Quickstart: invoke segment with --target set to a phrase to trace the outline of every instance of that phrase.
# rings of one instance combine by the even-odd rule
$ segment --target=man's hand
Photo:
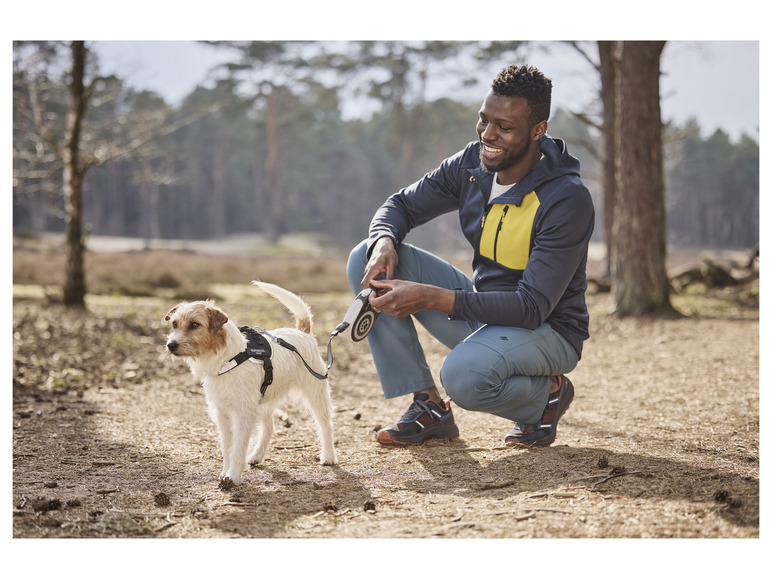
[[[434,286],[401,280],[381,280],[373,279],[370,284],[377,291],[369,297],[372,306],[383,312],[400,319],[423,310],[432,310],[442,312],[451,315],[455,299],[455,292]]]
[[[361,286],[365,289],[372,285],[372,281],[378,279],[384,274],[387,280],[393,279],[398,262],[398,256],[393,241],[387,237],[382,237],[376,242],[366,267]]]

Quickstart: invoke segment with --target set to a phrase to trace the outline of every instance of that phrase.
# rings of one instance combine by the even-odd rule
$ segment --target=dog
[[[274,410],[292,394],[298,394],[305,401],[315,420],[321,445],[320,464],[331,465],[336,463],[332,421],[333,409],[325,365],[319,353],[312,329],[312,317],[310,309],[298,296],[276,285],[254,281],[252,283],[282,303],[294,316],[296,328],[281,328],[267,332],[272,353],[268,362],[250,358],[234,367],[232,359],[247,349],[248,338],[213,301],[182,302],[171,309],[164,319],[172,325],[165,347],[169,353],[186,361],[193,375],[202,382],[210,416],[218,428],[223,461],[223,467],[219,477],[221,490],[241,483],[247,464],[259,463],[264,457],[273,433]],[[265,376],[272,371],[271,384],[264,384]],[[281,341],[294,347],[295,351],[281,345]],[[256,442],[249,454],[250,443],[254,438]],[[318,373],[315,377],[309,367]]]

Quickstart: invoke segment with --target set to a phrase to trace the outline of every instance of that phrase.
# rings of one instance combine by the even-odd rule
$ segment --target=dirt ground
[[[374,440],[376,430],[395,421],[409,405],[406,399],[383,401],[366,344],[336,337],[331,377],[339,465],[317,465],[318,445],[311,420],[301,407],[289,406],[276,419],[276,436],[265,462],[247,472],[243,484],[228,492],[216,488],[221,459],[215,429],[208,416],[202,391],[183,364],[164,355],[165,314],[175,302],[172,298],[89,296],[87,311],[74,311],[46,298],[38,287],[13,286],[13,538],[756,538],[760,536],[759,371],[759,311],[734,289],[695,297],[680,306],[692,315],[678,319],[618,319],[607,314],[608,293],[590,294],[591,334],[582,360],[571,376],[577,392],[552,448],[529,450],[505,448],[502,439],[511,426],[503,419],[454,408],[461,439],[408,448],[381,447]],[[276,301],[247,286],[218,287],[219,303],[237,323],[270,328],[291,323],[289,315]],[[313,312],[321,350],[351,301],[347,293],[303,293]],[[445,353],[443,347],[426,336],[429,363],[437,375]]]

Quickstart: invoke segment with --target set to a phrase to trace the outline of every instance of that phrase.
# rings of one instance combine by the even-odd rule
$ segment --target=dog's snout
[[[177,350],[179,346],[178,342],[174,341],[169,341],[166,345],[167,350],[172,354],[176,353]]]

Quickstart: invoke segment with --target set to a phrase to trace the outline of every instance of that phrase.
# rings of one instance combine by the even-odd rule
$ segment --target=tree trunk
[[[226,172],[226,156],[225,149],[226,147],[224,138],[217,138],[213,145],[214,150],[213,155],[212,172],[213,186],[211,204],[209,208],[209,215],[211,232],[214,237],[221,237],[227,233],[227,227],[225,214],[226,200],[225,190]]]
[[[669,288],[665,264],[666,259],[664,189],[662,154],[662,129],[659,99],[659,64],[664,42],[633,42],[621,41],[615,43],[616,87],[616,199],[612,237],[612,290],[615,303],[615,314],[623,315],[671,314],[673,310],[669,300]]]
[[[153,241],[161,237],[160,217],[161,213],[160,204],[161,199],[160,186],[160,180],[153,174],[152,163],[152,159],[141,159],[140,169],[142,177],[140,185],[140,191],[142,195],[142,203],[140,209],[141,221],[144,225],[143,229],[140,233],[145,236],[145,249],[151,249]]]
[[[79,152],[82,120],[86,109],[86,95],[84,85],[84,78],[87,50],[83,41],[74,41],[72,45],[72,75],[70,88],[71,104],[66,121],[65,146],[63,152],[63,193],[65,198],[66,216],[66,251],[67,255],[66,278],[63,290],[63,300],[66,305],[84,307],[86,289],[84,263],[84,246],[82,222],[82,186],[84,170],[81,166]]]
[[[616,157],[616,110],[615,106],[616,98],[615,67],[613,57],[613,51],[614,43],[610,41],[598,41],[601,82],[601,98],[603,106],[602,163],[602,180],[603,202],[602,222],[606,252],[604,277],[610,280],[611,272],[611,259],[613,243],[613,224],[616,201],[615,161]]]
[[[280,97],[278,93],[281,89],[277,87],[273,87],[266,96],[266,139],[267,151],[264,168],[267,183],[266,190],[270,219],[267,224],[267,239],[272,243],[277,243],[283,231],[285,203],[281,195],[278,158],[279,150],[279,105]]]

